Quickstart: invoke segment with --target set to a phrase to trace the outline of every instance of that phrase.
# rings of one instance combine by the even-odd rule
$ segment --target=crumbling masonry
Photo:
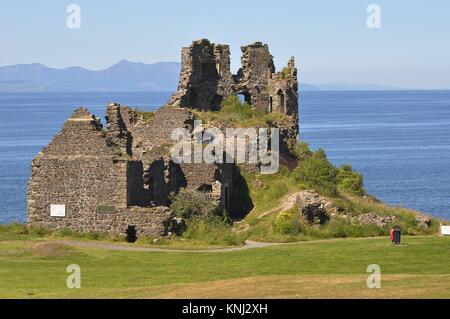
[[[256,110],[264,112],[280,112],[297,118],[298,110],[298,89],[297,72],[293,56],[281,72],[275,72],[274,62],[267,45],[258,42],[241,48],[243,54],[241,60],[242,66],[237,75],[233,75],[230,70],[230,49],[228,45],[212,44],[207,40],[194,41],[191,46],[182,49],[182,68],[177,92],[171,98],[169,103],[178,106],[203,110],[218,110],[223,99],[228,96],[242,94],[247,102]]]
[[[228,96],[242,94],[247,102],[258,112],[279,112],[287,115],[288,123],[276,123],[280,130],[284,144],[295,143],[298,136],[298,95],[297,72],[292,58],[282,71],[277,74],[267,45],[256,43],[242,48],[242,67],[236,76],[230,72],[230,48],[226,45],[215,45],[206,40],[194,41],[190,47],[182,49],[182,65],[179,86],[166,105],[155,111],[152,118],[146,120],[134,109],[112,102],[107,108],[105,129],[100,121],[83,107],[77,109],[65,123],[62,129],[34,159],[28,193],[28,224],[55,229],[68,229],[81,232],[107,232],[113,234],[124,234],[132,228],[139,235],[165,236],[171,232],[175,221],[169,208],[171,195],[176,194],[182,187],[204,192],[233,216],[238,217],[252,208],[246,187],[238,166],[234,164],[175,164],[170,157],[170,148],[173,144],[171,134],[174,129],[186,128],[192,132],[194,117],[192,110],[218,110],[223,99]],[[286,146],[279,151],[289,158],[289,151]]]

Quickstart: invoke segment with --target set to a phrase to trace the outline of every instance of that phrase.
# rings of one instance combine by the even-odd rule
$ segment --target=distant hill
[[[180,71],[180,64],[176,62],[160,62],[152,64],[148,64],[132,62],[123,60],[118,63],[104,70],[94,71],[79,67],[72,67],[61,69],[50,68],[39,63],[15,65],[0,67],[0,92],[47,92],[116,91],[144,91],[148,92],[167,91],[174,91],[176,88]]]
[[[123,60],[106,69],[97,71],[90,70],[80,67],[70,67],[62,69],[51,68],[38,63],[13,65],[0,67],[0,92],[121,92],[133,92],[137,91],[152,92],[161,92],[176,91],[181,65],[177,62],[161,62],[150,64]],[[365,84],[313,84],[301,83],[299,91],[339,91],[362,90],[397,90],[402,89],[388,86]]]

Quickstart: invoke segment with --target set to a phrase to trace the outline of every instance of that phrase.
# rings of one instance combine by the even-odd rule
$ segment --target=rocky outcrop
[[[416,217],[416,221],[418,226],[423,228],[427,228],[431,226],[432,222],[431,218],[425,215],[417,215]]]
[[[324,224],[330,219],[331,213],[337,210],[331,201],[321,196],[313,190],[306,190],[298,193],[296,200],[296,206],[299,208],[301,220],[309,224]]]
[[[379,227],[383,227],[383,228],[393,223],[397,220],[396,216],[382,216],[372,212],[368,213],[365,213],[358,216],[357,219],[360,224],[367,225],[371,224],[375,225]]]

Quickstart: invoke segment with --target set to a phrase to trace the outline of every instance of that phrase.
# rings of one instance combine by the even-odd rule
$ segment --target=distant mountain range
[[[160,62],[152,64],[137,63],[124,60],[106,69],[97,71],[90,70],[80,67],[72,67],[61,69],[50,68],[39,63],[15,65],[0,67],[0,92],[78,92],[141,91],[153,92],[174,91],[178,83],[178,79],[180,71],[180,64],[175,62]]]
[[[80,67],[70,67],[62,69],[51,68],[38,63],[13,65],[0,67],[0,92],[121,92],[133,92],[137,91],[152,92],[164,92],[176,90],[181,66],[179,62],[160,62],[152,64],[123,60],[107,69],[96,71],[90,70]],[[307,91],[330,90],[334,91],[351,90],[397,90],[401,88],[376,85],[334,84],[300,84],[300,91]]]

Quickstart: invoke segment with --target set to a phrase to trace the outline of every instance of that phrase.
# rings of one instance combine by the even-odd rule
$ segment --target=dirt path
[[[282,204],[279,206],[273,209],[267,211],[261,214],[256,218],[259,219],[260,219],[274,212],[279,211],[281,212],[286,211],[292,208],[295,204],[297,196],[300,193],[298,192],[295,193],[287,196],[282,200]]]
[[[376,236],[378,237],[354,238],[336,238],[316,240],[285,243],[266,243],[247,240],[244,246],[237,247],[210,249],[181,249],[159,248],[136,246],[133,244],[119,244],[104,242],[69,240],[60,240],[59,243],[78,248],[89,248],[119,251],[153,252],[176,253],[220,253],[241,251],[251,249],[278,246],[298,245],[330,242],[358,240],[368,240],[380,238],[386,238],[386,236]],[[426,237],[426,235],[421,236],[414,236],[415,238]]]
[[[274,208],[264,212],[257,216],[257,219],[261,219],[266,216],[272,213],[277,212],[281,212],[286,211],[292,208],[295,204],[297,196],[300,192],[295,192],[295,193],[288,195],[282,199],[282,204]],[[240,233],[245,231],[249,229],[250,225],[246,223],[242,222],[243,223],[238,224],[237,232]]]

